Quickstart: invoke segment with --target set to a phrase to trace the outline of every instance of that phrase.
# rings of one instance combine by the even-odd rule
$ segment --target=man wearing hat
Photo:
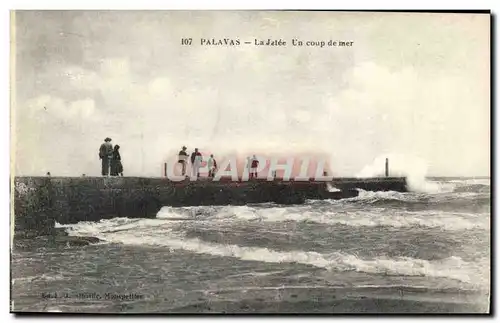
[[[178,157],[178,162],[181,164],[182,168],[182,176],[185,176],[186,174],[186,167],[188,156],[187,152],[186,151],[187,147],[183,146],[181,151],[179,152]]]
[[[113,147],[111,143],[112,139],[108,137],[104,139],[104,143],[100,146],[99,153],[99,157],[102,161],[102,175],[104,176],[108,176],[109,174],[110,161],[112,157],[113,153]]]

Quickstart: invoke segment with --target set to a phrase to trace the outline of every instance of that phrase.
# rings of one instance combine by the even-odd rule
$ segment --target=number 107
[[[192,43],[192,38],[182,38],[181,41],[181,45],[191,45]]]

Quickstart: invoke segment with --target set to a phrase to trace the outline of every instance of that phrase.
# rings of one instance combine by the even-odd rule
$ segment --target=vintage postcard
[[[11,312],[121,313],[490,313],[491,223],[490,144],[490,12],[480,12],[186,11],[66,11],[20,10],[11,12]]]

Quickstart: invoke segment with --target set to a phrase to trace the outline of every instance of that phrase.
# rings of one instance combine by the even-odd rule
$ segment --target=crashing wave
[[[462,258],[453,256],[445,259],[435,260],[428,260],[405,257],[390,258],[386,257],[379,257],[367,259],[361,258],[355,255],[335,251],[327,254],[303,250],[287,251],[279,251],[267,248],[214,243],[201,240],[197,238],[188,238],[180,232],[175,232],[170,228],[164,226],[159,228],[152,223],[137,223],[137,227],[125,231],[115,232],[107,231],[111,222],[118,222],[114,219],[104,223],[95,223],[93,230],[89,230],[86,223],[72,225],[72,234],[79,234],[92,232],[108,242],[130,245],[161,246],[171,251],[180,250],[220,257],[228,257],[237,258],[244,261],[256,261],[274,263],[298,263],[323,268],[334,271],[351,271],[391,275],[439,277],[451,279],[474,285],[485,286],[489,284],[489,258],[483,258],[473,262],[466,262]]]

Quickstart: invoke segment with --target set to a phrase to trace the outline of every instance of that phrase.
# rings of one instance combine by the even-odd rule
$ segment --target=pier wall
[[[215,182],[208,180],[174,182],[164,178],[114,177],[15,177],[14,182],[15,188],[14,197],[15,231],[32,231],[48,235],[56,222],[65,224],[83,221],[96,221],[118,217],[141,218],[154,218],[162,206],[236,205],[271,202],[282,204],[299,204],[308,199],[334,199],[358,196],[357,188],[376,191],[406,191],[406,182],[404,178],[352,179],[336,179],[329,183],[341,191],[333,192],[328,191],[326,182],[293,182],[276,180],[272,181],[260,180],[241,182],[223,181]]]

